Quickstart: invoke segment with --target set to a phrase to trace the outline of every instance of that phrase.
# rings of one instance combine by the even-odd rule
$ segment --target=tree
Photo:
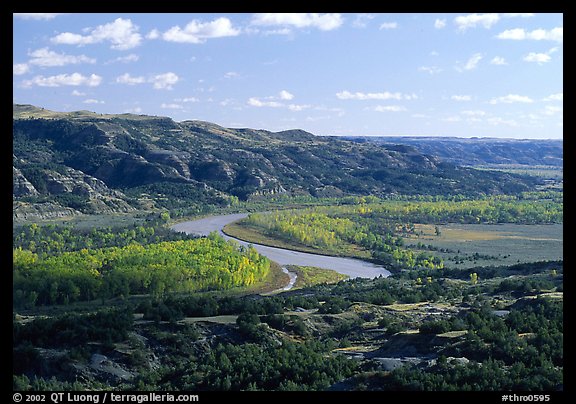
[[[473,272],[475,273],[470,274],[470,280],[473,285],[476,285],[478,281],[479,277],[478,277],[477,273]]]

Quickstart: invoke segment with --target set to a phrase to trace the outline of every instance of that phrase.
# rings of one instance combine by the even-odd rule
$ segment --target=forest
[[[165,292],[187,292],[212,289],[223,290],[240,286],[249,286],[265,277],[271,267],[268,259],[260,255],[252,248],[243,248],[214,234],[209,237],[201,239],[154,242],[143,245],[134,241],[121,247],[91,248],[82,247],[78,250],[57,253],[60,246],[56,240],[52,249],[51,244],[40,241],[41,255],[19,246],[13,249],[13,298],[15,307],[72,303],[78,301],[124,297],[135,294],[150,294],[161,297]],[[139,227],[145,239],[152,233],[154,228]],[[70,236],[70,232],[64,229],[60,232],[51,232],[57,241],[62,234]],[[83,239],[79,237],[78,244],[85,244],[89,239],[94,244],[94,238]],[[112,233],[104,233],[103,238],[114,239]],[[137,230],[129,230],[132,235]],[[93,234],[100,236],[99,231]]]
[[[243,247],[212,232],[208,237],[195,237],[169,230],[170,214],[163,210],[145,221],[121,226],[90,227],[30,223],[13,229],[13,389],[19,391],[81,390],[148,391],[303,391],[336,390],[369,391],[563,391],[563,260],[503,264],[497,259],[484,260],[490,265],[463,268],[439,257],[442,251],[426,243],[415,244],[423,223],[439,233],[444,223],[479,224],[509,223],[536,226],[563,221],[563,194],[553,191],[540,191],[508,196],[487,196],[480,198],[415,196],[384,199],[361,196],[322,199],[285,199],[285,210],[251,214],[243,225],[285,244],[385,263],[392,277],[343,279],[308,267],[294,268],[304,284],[287,292],[262,294],[255,288],[279,269],[252,247]],[[261,204],[252,202],[252,209],[265,210]],[[491,251],[479,251],[478,255],[490,256]]]
[[[303,246],[326,254],[352,256],[372,259],[376,262],[397,268],[444,268],[444,260],[430,252],[421,242],[419,250],[405,247],[404,235],[416,234],[415,224],[427,223],[437,225],[443,223],[497,223],[540,224],[561,223],[563,219],[563,206],[560,192],[540,192],[524,193],[517,196],[493,196],[480,199],[454,198],[419,198],[422,200],[402,200],[384,201],[374,197],[359,197],[353,205],[322,206],[296,210],[286,210],[270,213],[253,213],[239,223],[239,227],[246,227],[271,239],[282,240],[290,246],[297,248]],[[246,239],[242,231],[228,229],[230,234]],[[248,236],[247,241],[257,241]],[[436,233],[441,232],[436,225]]]

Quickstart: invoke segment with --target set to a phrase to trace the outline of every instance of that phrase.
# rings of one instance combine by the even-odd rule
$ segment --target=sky
[[[318,135],[401,136],[437,136],[563,139],[563,13],[471,13],[453,14],[415,13],[290,13],[286,14],[88,13],[69,14],[13,13],[13,102],[59,111],[89,110],[99,113],[130,113],[171,117],[176,121],[201,120],[232,128],[248,128],[272,130],[302,129]]]

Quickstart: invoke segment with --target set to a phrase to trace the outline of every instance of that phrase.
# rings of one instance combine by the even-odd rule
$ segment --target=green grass
[[[441,232],[440,236],[436,236],[433,230],[434,226],[426,225],[417,225],[417,232],[422,230],[423,234],[418,237],[407,238],[404,244],[414,246],[419,242],[439,248],[448,249],[455,252],[444,253],[434,250],[434,254],[444,259],[446,267],[468,268],[476,266],[493,265],[512,265],[517,263],[563,259],[563,224],[537,225],[503,224],[448,224],[439,226]],[[490,255],[498,258],[492,259],[465,260],[459,265],[448,259],[457,255],[463,257],[470,257],[475,253]]]
[[[226,225],[223,230],[226,235],[248,242],[263,245],[279,248],[309,253],[321,255],[345,257],[350,257],[362,259],[366,259],[370,258],[370,252],[362,249],[359,247],[349,243],[345,246],[341,246],[340,250],[336,251],[304,245],[294,241],[288,241],[285,239],[280,239],[274,238],[263,233],[262,229],[246,225],[241,221]]]
[[[349,278],[348,276],[332,270],[315,267],[290,265],[286,267],[288,270],[297,274],[296,282],[293,288],[302,288],[324,283],[335,283]]]

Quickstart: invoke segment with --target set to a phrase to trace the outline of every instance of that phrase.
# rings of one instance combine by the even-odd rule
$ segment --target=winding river
[[[228,224],[247,217],[246,213],[234,214],[214,216],[196,220],[179,223],[171,227],[174,231],[184,232],[188,234],[207,235],[213,231],[217,231],[226,239],[232,239],[245,246],[251,244],[261,254],[276,262],[283,267],[285,273],[286,271],[286,265],[310,266],[334,270],[337,272],[347,275],[351,278],[374,278],[379,276],[386,277],[390,275],[390,272],[381,266],[357,259],[326,256],[294,251],[280,248],[261,245],[252,243],[248,243],[226,235],[222,231],[223,227]],[[283,289],[287,290],[294,284],[295,278],[295,274],[289,273],[291,279],[289,285]]]

